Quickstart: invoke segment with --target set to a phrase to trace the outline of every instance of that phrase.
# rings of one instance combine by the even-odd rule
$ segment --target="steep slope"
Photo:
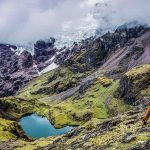
[[[134,67],[139,65],[146,64],[150,63],[150,32],[147,32],[141,36],[137,38],[132,39],[127,42],[123,48],[120,48],[114,52],[110,55],[108,57],[106,61],[102,66],[102,68],[109,69],[107,70],[112,70],[117,72],[121,72],[125,70],[128,70]]]
[[[116,72],[122,72],[135,66],[140,64],[149,63],[149,28],[145,26],[135,26],[137,27],[125,28],[127,27],[122,28],[118,28],[114,33],[108,33],[96,39],[92,37],[81,41],[81,43],[74,43],[71,47],[67,48],[63,48],[59,50],[54,46],[55,40],[54,38],[51,38],[47,41],[37,41],[34,46],[34,55],[32,56],[28,51],[24,51],[19,55],[16,54],[17,47],[12,45],[0,44],[0,54],[1,62],[0,69],[1,67],[0,74],[1,75],[0,88],[1,88],[0,97],[15,95],[19,90],[31,80],[35,77],[39,75],[39,71],[41,71],[46,67],[48,67],[47,70],[55,65],[55,67],[60,65],[68,68],[74,73],[82,73],[90,70],[96,69],[102,65],[104,66],[102,67],[108,69],[112,68],[110,64],[111,63],[116,70]],[[118,56],[117,60],[113,61],[118,55],[120,52],[120,59]],[[125,65],[126,60],[128,62],[128,66]],[[116,51],[116,57],[114,52]],[[40,73],[47,72],[44,71]]]
[[[142,113],[138,110],[131,110],[122,115],[119,115],[113,118],[105,120],[104,122],[97,121],[89,122],[85,125],[81,127],[75,129],[69,133],[60,138],[56,139],[53,143],[42,149],[46,150],[50,149],[52,150],[56,150],[75,149],[84,150],[88,149],[93,150],[97,149],[102,150],[122,149],[125,150],[149,150],[150,148],[150,137],[149,133],[150,131],[150,127],[149,125],[143,126],[142,127],[141,122],[139,119],[142,115]]]
[[[78,81],[70,86],[65,83],[61,83],[62,82],[57,83],[56,88],[57,86],[58,90],[60,85],[61,89],[56,92],[53,86],[54,81],[61,80],[65,80],[68,78],[72,81],[72,77],[76,80],[75,78],[83,78],[89,74],[84,72],[91,72],[95,71],[99,67],[103,70],[108,70],[110,75],[123,73],[131,68],[141,64],[149,63],[149,53],[150,35],[149,28],[144,26],[136,26],[138,27],[126,28],[119,28],[113,33],[108,33],[96,39],[92,38],[87,39],[82,41],[81,45],[75,44],[72,50],[64,51],[67,55],[60,54],[60,57],[56,58],[58,62],[57,63],[62,65],[62,68],[56,70],[56,73],[48,73],[36,79],[36,80],[32,82],[34,86],[34,82],[37,83],[32,95],[37,95],[42,94],[44,88],[49,94],[50,95],[62,92],[77,85]],[[33,90],[27,88],[32,87],[32,84],[28,84],[24,89],[28,89],[29,94]],[[39,91],[41,86],[41,93],[36,93],[36,90]],[[53,76],[53,78],[51,77],[47,83],[48,76]],[[43,80],[47,80],[44,82],[38,83],[38,81]],[[41,55],[38,57],[43,58]],[[63,74],[61,75],[55,75],[57,74]],[[64,84],[64,88],[61,87]],[[49,89],[51,85],[52,89]],[[62,55],[62,59],[58,60],[60,59]],[[34,93],[35,90],[35,94]]]
[[[112,66],[117,67],[119,71],[122,72],[126,71],[127,69],[135,66],[141,64],[140,62],[148,63],[149,62],[148,58],[149,50],[149,28],[148,28],[144,26],[136,26],[138,27],[126,28],[119,28],[113,33],[109,33],[109,32],[102,36],[98,38],[85,41],[84,42],[86,43],[85,46],[81,47],[80,51],[76,52],[71,58],[66,61],[65,65],[70,67],[70,69],[71,69],[78,72],[79,71],[81,72],[90,69],[94,68],[94,69],[99,67],[101,66],[105,69],[113,69]],[[136,63],[136,61],[132,62],[135,59],[140,59],[139,63]],[[145,54],[147,58],[147,62],[146,61],[146,59],[144,62],[144,58]],[[120,68],[116,66],[118,66],[119,63],[121,67],[122,66],[124,67]],[[126,67],[126,63],[130,66],[131,67]],[[115,59],[117,56],[117,60]],[[130,62],[128,61],[133,60]]]
[[[19,95],[20,97],[35,98],[37,99],[45,97],[43,98],[45,98],[51,95],[60,93],[64,91],[68,90],[68,89],[78,85],[82,78],[85,77],[88,72],[86,73],[75,73],[68,69],[69,68],[64,67],[56,69],[44,74],[33,80],[22,89],[19,93]]]
[[[131,70],[126,73],[125,74],[120,81],[120,86],[118,90],[118,95],[119,97],[124,99],[127,102],[132,104],[137,103],[138,99],[139,99],[143,96],[142,95],[141,91],[144,90],[148,90],[150,85],[150,65],[148,64],[146,65],[139,66]],[[147,96],[149,96],[149,93],[147,93]]]

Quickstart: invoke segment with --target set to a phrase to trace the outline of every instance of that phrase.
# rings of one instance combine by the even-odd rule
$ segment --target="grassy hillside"
[[[54,123],[56,127],[59,127],[65,125],[80,125],[84,123],[93,118],[101,119],[105,119],[109,117],[117,114],[123,112],[129,108],[129,105],[126,104],[122,101],[118,100],[114,97],[114,93],[117,89],[119,85],[119,81],[117,80],[115,81],[111,79],[109,79],[105,77],[100,77],[86,90],[84,94],[78,96],[74,96],[67,99],[63,101],[54,101],[56,102],[51,101],[48,103],[50,106],[50,114],[52,122]]]
[[[149,92],[150,80],[150,64],[146,64],[148,65],[144,65],[136,67],[130,70],[126,73],[125,73],[120,81],[120,85],[118,90],[118,94],[119,98],[123,98],[125,102],[132,104],[133,104],[139,100],[146,96],[149,96],[149,93],[146,92]],[[142,93],[140,92],[143,91]]]
[[[20,91],[19,96],[22,97],[26,98],[37,99],[50,96],[51,95],[60,93],[70,88],[75,86],[80,82],[81,78],[82,78],[86,77],[89,73],[90,72],[80,73],[76,73],[67,68],[63,67],[55,70],[53,70],[40,76],[33,80],[23,88],[24,89]]]

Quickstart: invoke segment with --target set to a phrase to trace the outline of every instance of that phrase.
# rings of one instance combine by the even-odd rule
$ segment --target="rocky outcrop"
[[[145,89],[149,87],[150,83],[150,65],[146,64],[148,65],[139,66],[129,71],[121,78],[120,82],[120,86],[117,92],[117,96],[118,94],[119,98],[123,98],[125,102],[132,104],[134,104],[139,97],[137,96],[140,96],[141,92],[140,91]]]
[[[50,144],[44,148],[40,148],[38,149],[47,150],[49,149],[54,150],[58,149],[62,150],[69,149],[75,150],[73,149],[80,149],[82,146],[82,150],[86,150],[88,149],[93,150],[97,149],[104,150],[120,149],[129,150],[149,150],[150,148],[150,138],[149,133],[150,127],[149,125],[143,126],[142,126],[139,118],[143,115],[142,114],[139,110],[134,109],[127,112],[123,114],[110,119],[106,119],[104,122],[96,121],[97,122],[92,121],[81,127],[76,128],[67,134],[62,137],[55,140]]]
[[[46,61],[47,60],[53,56],[56,52],[56,48],[54,48],[55,39],[53,38],[51,38],[47,41],[41,40],[36,42],[36,44],[34,44],[34,58],[37,62],[37,63]]]
[[[4,97],[16,94],[16,92],[28,82],[34,77],[37,76],[37,72],[33,67],[32,69],[33,64],[33,60],[32,55],[28,52],[26,51],[22,52],[20,56],[15,53],[14,48],[16,46],[14,46],[2,44],[0,46],[0,97]],[[13,50],[12,49],[13,46]]]
[[[106,59],[106,60],[101,67],[102,69],[106,69],[109,70],[110,74],[111,75],[124,72],[129,70],[133,68],[134,67],[144,64],[146,64],[150,63],[150,32],[148,31],[141,36],[137,38],[132,39],[127,42],[123,48],[120,48],[116,51],[110,54]]]
[[[33,65],[33,57],[30,52],[26,51],[23,51],[20,56],[18,62],[19,69],[28,68],[32,67]]]
[[[114,33],[109,33],[109,32],[104,35],[100,37],[95,39],[93,38],[85,40],[81,45],[78,51],[71,57],[67,60],[65,64],[66,66],[70,66],[71,69],[76,71],[83,72],[86,70],[99,67],[102,65],[106,68],[106,65],[112,65],[109,63],[107,63],[115,52],[118,54],[120,53],[124,53],[124,57],[123,55],[119,60],[119,64],[121,65],[126,61],[128,61],[128,57],[133,55],[133,57],[131,60],[135,59],[139,59],[140,56],[145,53],[145,49],[144,49],[149,42],[149,35],[144,36],[146,40],[145,40],[141,38],[141,41],[147,41],[147,44],[142,45],[140,41],[139,40],[139,43],[137,38],[142,36],[143,34],[148,32],[150,28],[143,26],[136,26],[138,27],[125,28],[127,27],[122,28],[118,28]],[[128,67],[127,68],[123,68],[122,71],[125,71]],[[130,47],[134,42],[134,44],[131,49]],[[117,66],[117,64],[116,63],[113,67]],[[129,50],[130,48],[130,52],[128,52]],[[131,63],[129,66],[131,67]]]

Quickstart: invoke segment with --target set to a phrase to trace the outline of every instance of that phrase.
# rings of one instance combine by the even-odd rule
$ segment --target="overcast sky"
[[[139,20],[140,22],[144,22],[149,23],[150,7],[150,0],[0,0],[0,42],[11,43],[23,43],[33,41],[40,39],[47,38],[51,36],[55,36],[65,30],[72,30],[78,26],[85,21],[87,23],[93,22],[98,25],[102,28],[108,28],[115,27],[120,24],[129,21],[135,20]],[[94,5],[98,2],[102,4],[95,11]],[[94,11],[95,16],[90,16],[89,14],[93,13]]]

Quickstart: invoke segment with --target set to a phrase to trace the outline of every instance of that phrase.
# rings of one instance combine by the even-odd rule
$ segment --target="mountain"
[[[34,44],[34,54],[24,50],[19,56],[15,51],[17,47],[13,45],[0,44],[0,56],[1,60],[0,71],[1,78],[0,85],[0,123],[2,127],[0,129],[0,149],[30,149],[58,149],[62,150],[69,149],[96,149],[107,150],[115,149],[138,150],[148,150],[150,147],[149,129],[150,131],[149,120],[147,125],[142,126],[141,118],[145,110],[148,105],[150,88],[150,30],[149,26],[139,25],[130,26],[124,25],[119,27],[112,33],[108,32],[100,36],[87,38],[79,42],[74,42],[71,47],[56,48],[55,43],[55,39],[51,38],[47,41],[42,40],[38,41]],[[42,116],[46,116],[55,127],[60,128],[67,126],[78,126],[68,133],[64,135],[60,136],[44,138],[35,140],[27,136],[23,131],[18,122],[21,117],[32,113],[36,113]]]

